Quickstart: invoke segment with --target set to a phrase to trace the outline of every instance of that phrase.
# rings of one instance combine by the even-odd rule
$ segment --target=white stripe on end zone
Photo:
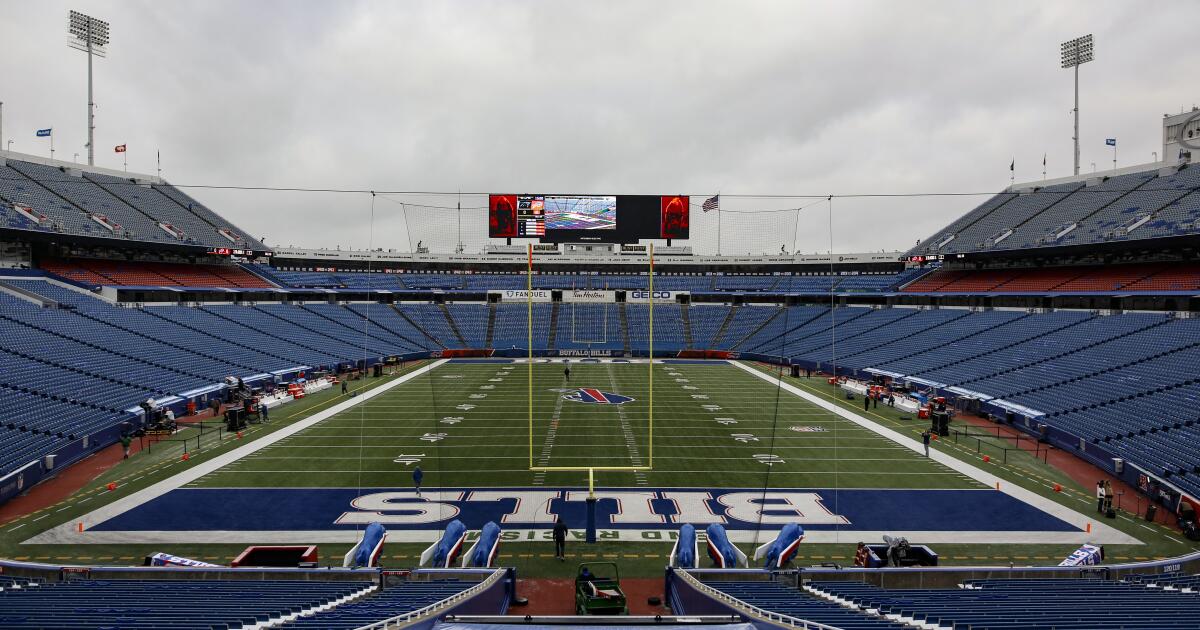
[[[316,414],[240,447],[193,466],[169,478],[99,508],[81,517],[48,530],[21,544],[69,543],[79,542],[79,534],[76,529],[77,523],[82,522],[85,530],[194,481],[221,468],[274,444],[430,371],[446,363],[450,359],[442,359],[404,375],[397,379],[350,398]]]
[[[1070,524],[1084,531],[1091,524],[1091,533],[1084,537],[1085,541],[1101,544],[1143,544],[1141,541],[1096,519],[1091,518],[968,463],[931,448],[930,458],[943,465],[989,487],[995,487],[999,483],[1002,492]],[[785,382],[781,382],[766,373],[740,362],[730,360],[728,363],[825,409],[916,453],[923,454],[923,444],[896,431],[882,426],[867,418]]]

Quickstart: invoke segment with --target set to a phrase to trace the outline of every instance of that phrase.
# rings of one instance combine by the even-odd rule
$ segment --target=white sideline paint
[[[988,487],[994,488],[999,483],[1002,492],[1081,529],[1078,534],[1065,536],[1057,532],[1053,540],[1045,533],[1027,533],[1025,543],[1053,543],[1144,544],[1139,540],[1102,522],[1097,518],[1091,518],[966,462],[932,448],[929,455],[931,459]],[[916,453],[923,454],[923,444],[894,430],[882,426],[837,404],[832,403],[743,363],[730,360],[730,364],[812,403]],[[991,536],[992,532],[980,532],[978,543],[997,542]],[[1089,522],[1093,528],[1090,534],[1085,531]]]
[[[223,467],[309,428],[323,421],[445,364],[450,359],[441,359],[392,381],[350,398],[289,426],[191,467],[169,478],[99,508],[79,518],[46,531],[21,544],[66,544],[92,542],[86,534],[89,528],[192,482]],[[82,535],[75,529],[78,522],[83,522],[85,531]]]

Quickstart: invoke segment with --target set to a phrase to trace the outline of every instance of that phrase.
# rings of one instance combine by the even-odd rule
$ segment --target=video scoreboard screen
[[[536,238],[545,242],[584,242],[628,243],[647,238],[688,239],[689,233],[690,204],[688,196],[596,195],[510,194],[489,196],[489,238]]]

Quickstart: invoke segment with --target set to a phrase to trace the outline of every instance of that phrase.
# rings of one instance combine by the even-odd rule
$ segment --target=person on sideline
[[[555,557],[561,561],[565,561],[565,542],[568,531],[568,529],[560,515],[557,519],[553,529],[553,537],[555,545]]]
[[[931,430],[927,429],[921,434],[924,448],[925,456],[928,458],[930,454],[931,434]]]
[[[1105,505],[1105,490],[1104,481],[1102,480],[1097,482],[1097,489],[1096,494],[1098,502],[1097,505],[1097,511],[1103,514]]]
[[[865,568],[868,566],[869,558],[869,551],[864,542],[858,542],[853,564],[857,567],[861,567]]]
[[[416,466],[413,471],[412,476],[413,481],[417,496],[421,498],[421,483],[423,479],[423,472],[419,466]]]
[[[120,440],[123,450],[123,459],[128,459],[130,455],[131,445],[131,436],[127,433],[122,433]]]

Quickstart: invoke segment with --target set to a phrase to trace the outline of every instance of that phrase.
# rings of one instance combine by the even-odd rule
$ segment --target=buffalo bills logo
[[[618,405],[633,401],[633,398],[614,393],[606,392],[593,388],[580,388],[571,391],[563,396],[564,400],[593,404],[605,404]]]

